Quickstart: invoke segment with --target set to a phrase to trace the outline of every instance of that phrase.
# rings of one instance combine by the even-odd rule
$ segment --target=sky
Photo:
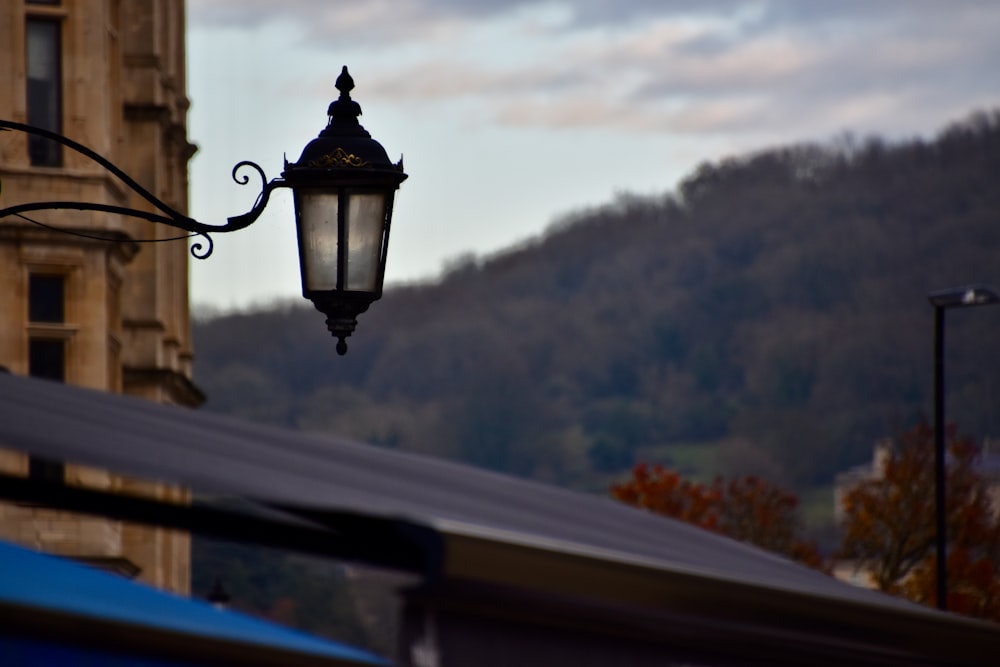
[[[995,0],[758,0],[591,0],[538,2],[531,0],[188,0],[188,50],[189,136],[200,147],[191,164],[191,216],[214,225],[250,209],[260,186],[234,184],[229,172],[241,159],[257,162],[271,179],[324,127],[337,75],[346,64],[357,84],[351,96],[363,107],[362,123],[394,161],[402,157],[409,177],[396,195],[386,285],[432,280],[461,258],[488,256],[529,240],[572,213],[611,202],[620,194],[658,195],[671,191],[701,163],[776,146],[877,135],[893,141],[929,137],[975,110],[1000,107],[1000,3]],[[301,297],[290,192],[278,189],[262,218],[247,230],[216,236],[213,256],[191,262],[191,301],[198,308],[227,312]]]

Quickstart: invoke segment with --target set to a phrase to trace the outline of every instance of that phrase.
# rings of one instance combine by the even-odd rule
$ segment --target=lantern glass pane
[[[337,289],[338,211],[338,193],[300,192],[298,210],[300,225],[299,236],[302,264],[303,287],[307,291],[328,291]]]
[[[348,207],[348,217],[346,290],[378,292],[384,227],[386,214],[386,199],[383,193],[355,193],[350,195]]]

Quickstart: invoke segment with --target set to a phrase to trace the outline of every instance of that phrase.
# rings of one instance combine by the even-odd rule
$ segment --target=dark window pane
[[[64,307],[65,283],[65,276],[53,275],[41,275],[31,274],[29,278],[29,322],[55,322],[60,323],[65,321]]]
[[[34,377],[60,381],[65,381],[65,342],[61,340],[37,339],[30,339],[29,344],[29,375]]]
[[[57,483],[63,483],[65,479],[65,465],[61,462],[33,456],[29,458],[29,477],[31,480]]]
[[[61,105],[61,23],[52,20],[28,19],[26,26],[27,102],[28,124],[55,132],[61,133],[62,110]],[[60,166],[62,162],[62,150],[60,145],[43,137],[29,134],[29,155],[32,166]]]

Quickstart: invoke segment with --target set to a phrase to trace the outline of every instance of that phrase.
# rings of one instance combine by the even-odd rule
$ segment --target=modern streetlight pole
[[[935,463],[936,569],[937,607],[942,610],[947,610],[947,534],[946,489],[945,413],[944,370],[945,310],[996,304],[1000,299],[994,291],[982,285],[972,285],[931,292],[927,296],[934,309],[934,335],[933,352],[934,366],[933,395]]]

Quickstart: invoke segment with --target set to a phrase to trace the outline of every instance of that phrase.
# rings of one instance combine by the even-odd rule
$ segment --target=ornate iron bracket
[[[14,130],[36,135],[55,141],[96,162],[113,174],[130,189],[154,206],[159,213],[100,203],[59,201],[26,203],[0,209],[0,218],[15,215],[35,224],[59,231],[109,241],[116,240],[96,235],[92,236],[75,231],[64,230],[37,222],[22,214],[33,211],[66,209],[94,211],[123,215],[166,225],[202,237],[206,245],[199,241],[192,243],[190,251],[194,258],[203,259],[211,255],[215,245],[209,233],[238,231],[247,227],[257,220],[268,203],[271,192],[279,187],[288,187],[284,180],[279,178],[268,181],[262,168],[254,162],[242,161],[236,164],[232,171],[232,178],[238,185],[247,185],[250,181],[249,175],[239,173],[244,167],[254,170],[260,179],[261,191],[251,209],[243,214],[227,218],[227,223],[222,225],[211,225],[200,222],[181,213],[168,205],[147,190],[110,161],[87,147],[57,133],[33,126],[0,119],[0,131]]]

